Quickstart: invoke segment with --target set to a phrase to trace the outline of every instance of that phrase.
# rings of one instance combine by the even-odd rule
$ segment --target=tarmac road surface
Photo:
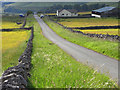
[[[38,22],[41,27],[43,34],[43,35],[57,45],[66,52],[78,61],[82,63],[87,64],[89,66],[91,66],[96,70],[102,73],[106,73],[105,74],[110,76],[110,78],[114,80],[118,80],[118,65],[119,61],[116,60],[103,55],[96,52],[80,46],[70,42],[64,39],[59,36],[51,29],[49,27],[40,17],[37,16],[39,15],[34,15],[35,18]],[[117,82],[118,84],[118,81]]]

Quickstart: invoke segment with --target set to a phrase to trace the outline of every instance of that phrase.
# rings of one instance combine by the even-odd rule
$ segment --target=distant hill
[[[49,7],[55,5],[70,5],[79,4],[83,4],[83,2],[17,2],[15,3],[14,3],[6,5],[6,6],[19,7]]]
[[[56,5],[63,5],[61,6],[68,5],[72,5],[77,4],[81,5],[85,3],[83,2],[14,2],[16,3],[11,3],[4,5],[4,11],[7,12],[22,13],[24,13],[29,10],[34,11],[42,11],[42,12],[49,7]]]
[[[118,7],[118,2],[88,2],[87,5],[96,4],[106,4],[106,6],[109,6]]]
[[[96,4],[99,2],[87,2],[89,3],[85,2],[7,2],[3,3],[4,10],[5,12],[20,13],[25,13],[29,10],[36,12],[39,11],[45,12],[48,11],[46,12],[51,11],[49,12],[54,11],[55,11],[57,10],[53,7],[55,6],[59,6],[58,8],[59,10],[60,6],[68,5],[76,5],[74,4],[81,5],[85,4],[89,5]],[[98,3],[102,5],[103,4],[105,4],[107,6],[113,6],[117,7],[118,5],[118,3],[110,2],[112,3],[108,2],[100,2]]]
[[[2,7],[4,7],[6,5],[13,4],[15,2],[2,2]]]

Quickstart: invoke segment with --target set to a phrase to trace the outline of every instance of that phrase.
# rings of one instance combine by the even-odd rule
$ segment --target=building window
[[[68,16],[68,14],[65,15]]]
[[[64,16],[64,14],[61,15]]]

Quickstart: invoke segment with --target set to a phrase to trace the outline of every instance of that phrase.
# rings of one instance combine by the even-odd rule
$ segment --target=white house
[[[57,10],[57,11],[56,15],[60,17],[67,17],[74,16],[78,16],[77,11],[73,9],[69,10],[64,9],[62,10]]]
[[[91,16],[98,17],[99,18],[103,17],[107,17],[111,15],[109,14],[112,14],[115,9],[115,7],[104,7],[96,10],[92,10],[92,12]]]

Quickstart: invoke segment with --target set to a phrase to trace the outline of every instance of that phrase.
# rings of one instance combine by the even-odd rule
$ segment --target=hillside
[[[49,7],[55,5],[70,5],[79,4],[83,4],[83,2],[15,2],[17,3],[13,3],[9,5],[9,4],[5,6],[19,7],[27,7],[25,8],[30,7]]]
[[[118,2],[88,2],[87,5],[96,4],[104,4],[108,6],[118,7]]]
[[[77,4],[81,5],[85,3],[82,2],[14,2],[16,3],[12,3],[4,5],[4,9],[5,7],[4,11],[7,12],[11,13],[9,12],[16,13],[24,13],[29,10],[31,10],[35,12],[38,11],[42,11],[43,12],[49,8],[49,7],[59,5],[63,6],[66,5],[72,5]]]
[[[9,5],[15,2],[2,2],[2,7],[6,6],[4,5]]]
[[[6,1],[6,3],[3,8],[4,8],[5,13],[6,12],[7,12],[11,13],[9,12],[16,13],[25,13],[29,10],[33,11],[34,12],[40,11],[43,12],[51,13],[56,12],[56,10],[60,9],[64,9],[63,8],[66,4],[68,9],[68,7],[71,8],[71,6],[73,10],[74,5],[79,5],[81,6],[85,4],[91,7],[93,7],[91,6],[95,4],[97,5],[96,8],[93,9],[100,8],[100,6],[104,5],[107,6],[113,6],[117,7],[118,5],[118,3],[112,2],[98,2],[100,3],[96,2],[87,2],[89,3],[85,2],[22,2],[8,3]],[[76,9],[83,9],[81,8],[80,7]],[[92,9],[88,10],[86,11],[91,11]],[[97,4],[99,4],[99,8],[98,6]],[[89,7],[84,7],[87,8]]]

